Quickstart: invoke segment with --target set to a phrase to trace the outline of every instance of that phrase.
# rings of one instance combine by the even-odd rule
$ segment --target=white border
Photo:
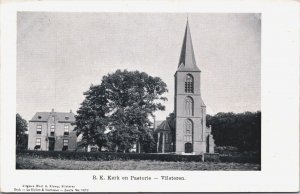
[[[14,187],[20,187],[25,184],[63,184],[75,185],[79,188],[87,188],[93,192],[99,191],[106,192],[111,191],[151,192],[160,191],[179,192],[198,191],[207,192],[211,191],[218,192],[262,192],[299,191],[299,185],[299,63],[299,7],[298,2],[285,0],[279,1],[185,1],[76,1],[12,1],[2,1],[1,12],[1,139],[1,191],[12,192]],[[16,11],[18,11],[108,12],[180,12],[185,13],[189,12],[232,13],[240,12],[255,13],[262,13],[262,66],[261,70],[262,78],[262,90],[261,94],[262,112],[262,170],[249,172],[197,171],[97,171],[80,170],[76,171],[48,170],[15,170],[15,150],[13,145],[15,141],[16,80]],[[120,181],[104,182],[91,180],[93,174],[113,175],[158,176],[162,175],[173,176],[185,176],[187,181]]]

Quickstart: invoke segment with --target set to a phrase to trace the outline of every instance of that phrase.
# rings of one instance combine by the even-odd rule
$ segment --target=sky
[[[188,14],[176,13],[87,13],[19,12],[17,26],[17,111],[25,120],[30,120],[36,112],[50,112],[52,108],[59,112],[77,111],[84,98],[83,92],[88,90],[91,84],[100,84],[102,77],[119,69],[136,70],[145,72],[152,76],[159,77],[166,83],[169,91],[166,95],[168,101],[164,103],[166,110],[155,112],[157,120],[164,120],[174,109],[174,74],[177,68]],[[188,17],[197,66],[201,69],[201,95],[207,107],[207,114],[213,115],[219,112],[239,112],[260,110],[261,100],[261,22],[260,14],[250,13],[223,13],[189,13]]]

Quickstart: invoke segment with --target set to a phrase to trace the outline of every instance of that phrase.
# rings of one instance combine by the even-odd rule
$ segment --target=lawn
[[[56,170],[60,169],[71,170],[212,170],[231,171],[229,170],[238,171],[260,170],[260,164],[240,163],[234,163],[212,162],[171,162],[153,161],[147,160],[139,161],[131,160],[123,161],[119,160],[107,161],[88,161],[68,160],[48,158],[41,158],[29,156],[22,155],[16,157],[16,163],[17,169],[51,169]]]

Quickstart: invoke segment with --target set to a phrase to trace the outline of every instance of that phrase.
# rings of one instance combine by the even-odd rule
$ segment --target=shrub
[[[23,145],[16,145],[16,149],[19,150],[26,150],[27,148],[27,146]]]

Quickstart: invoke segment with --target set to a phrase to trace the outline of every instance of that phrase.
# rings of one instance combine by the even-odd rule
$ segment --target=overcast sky
[[[177,68],[186,22],[186,14],[130,13],[63,13],[19,12],[18,16],[17,69],[17,112],[27,120],[31,119],[35,112],[56,110],[62,112],[67,112],[71,109],[76,112],[84,98],[83,92],[87,90],[91,84],[100,84],[102,76],[120,69],[136,70],[143,71],[153,76],[161,77],[168,87],[166,111],[156,113],[157,119],[162,121],[174,108],[174,74]],[[207,107],[207,114],[215,114],[219,112],[239,112],[260,110],[260,67],[260,44],[261,22],[258,14],[192,14],[188,16],[197,65],[201,71],[201,87],[202,97]]]

